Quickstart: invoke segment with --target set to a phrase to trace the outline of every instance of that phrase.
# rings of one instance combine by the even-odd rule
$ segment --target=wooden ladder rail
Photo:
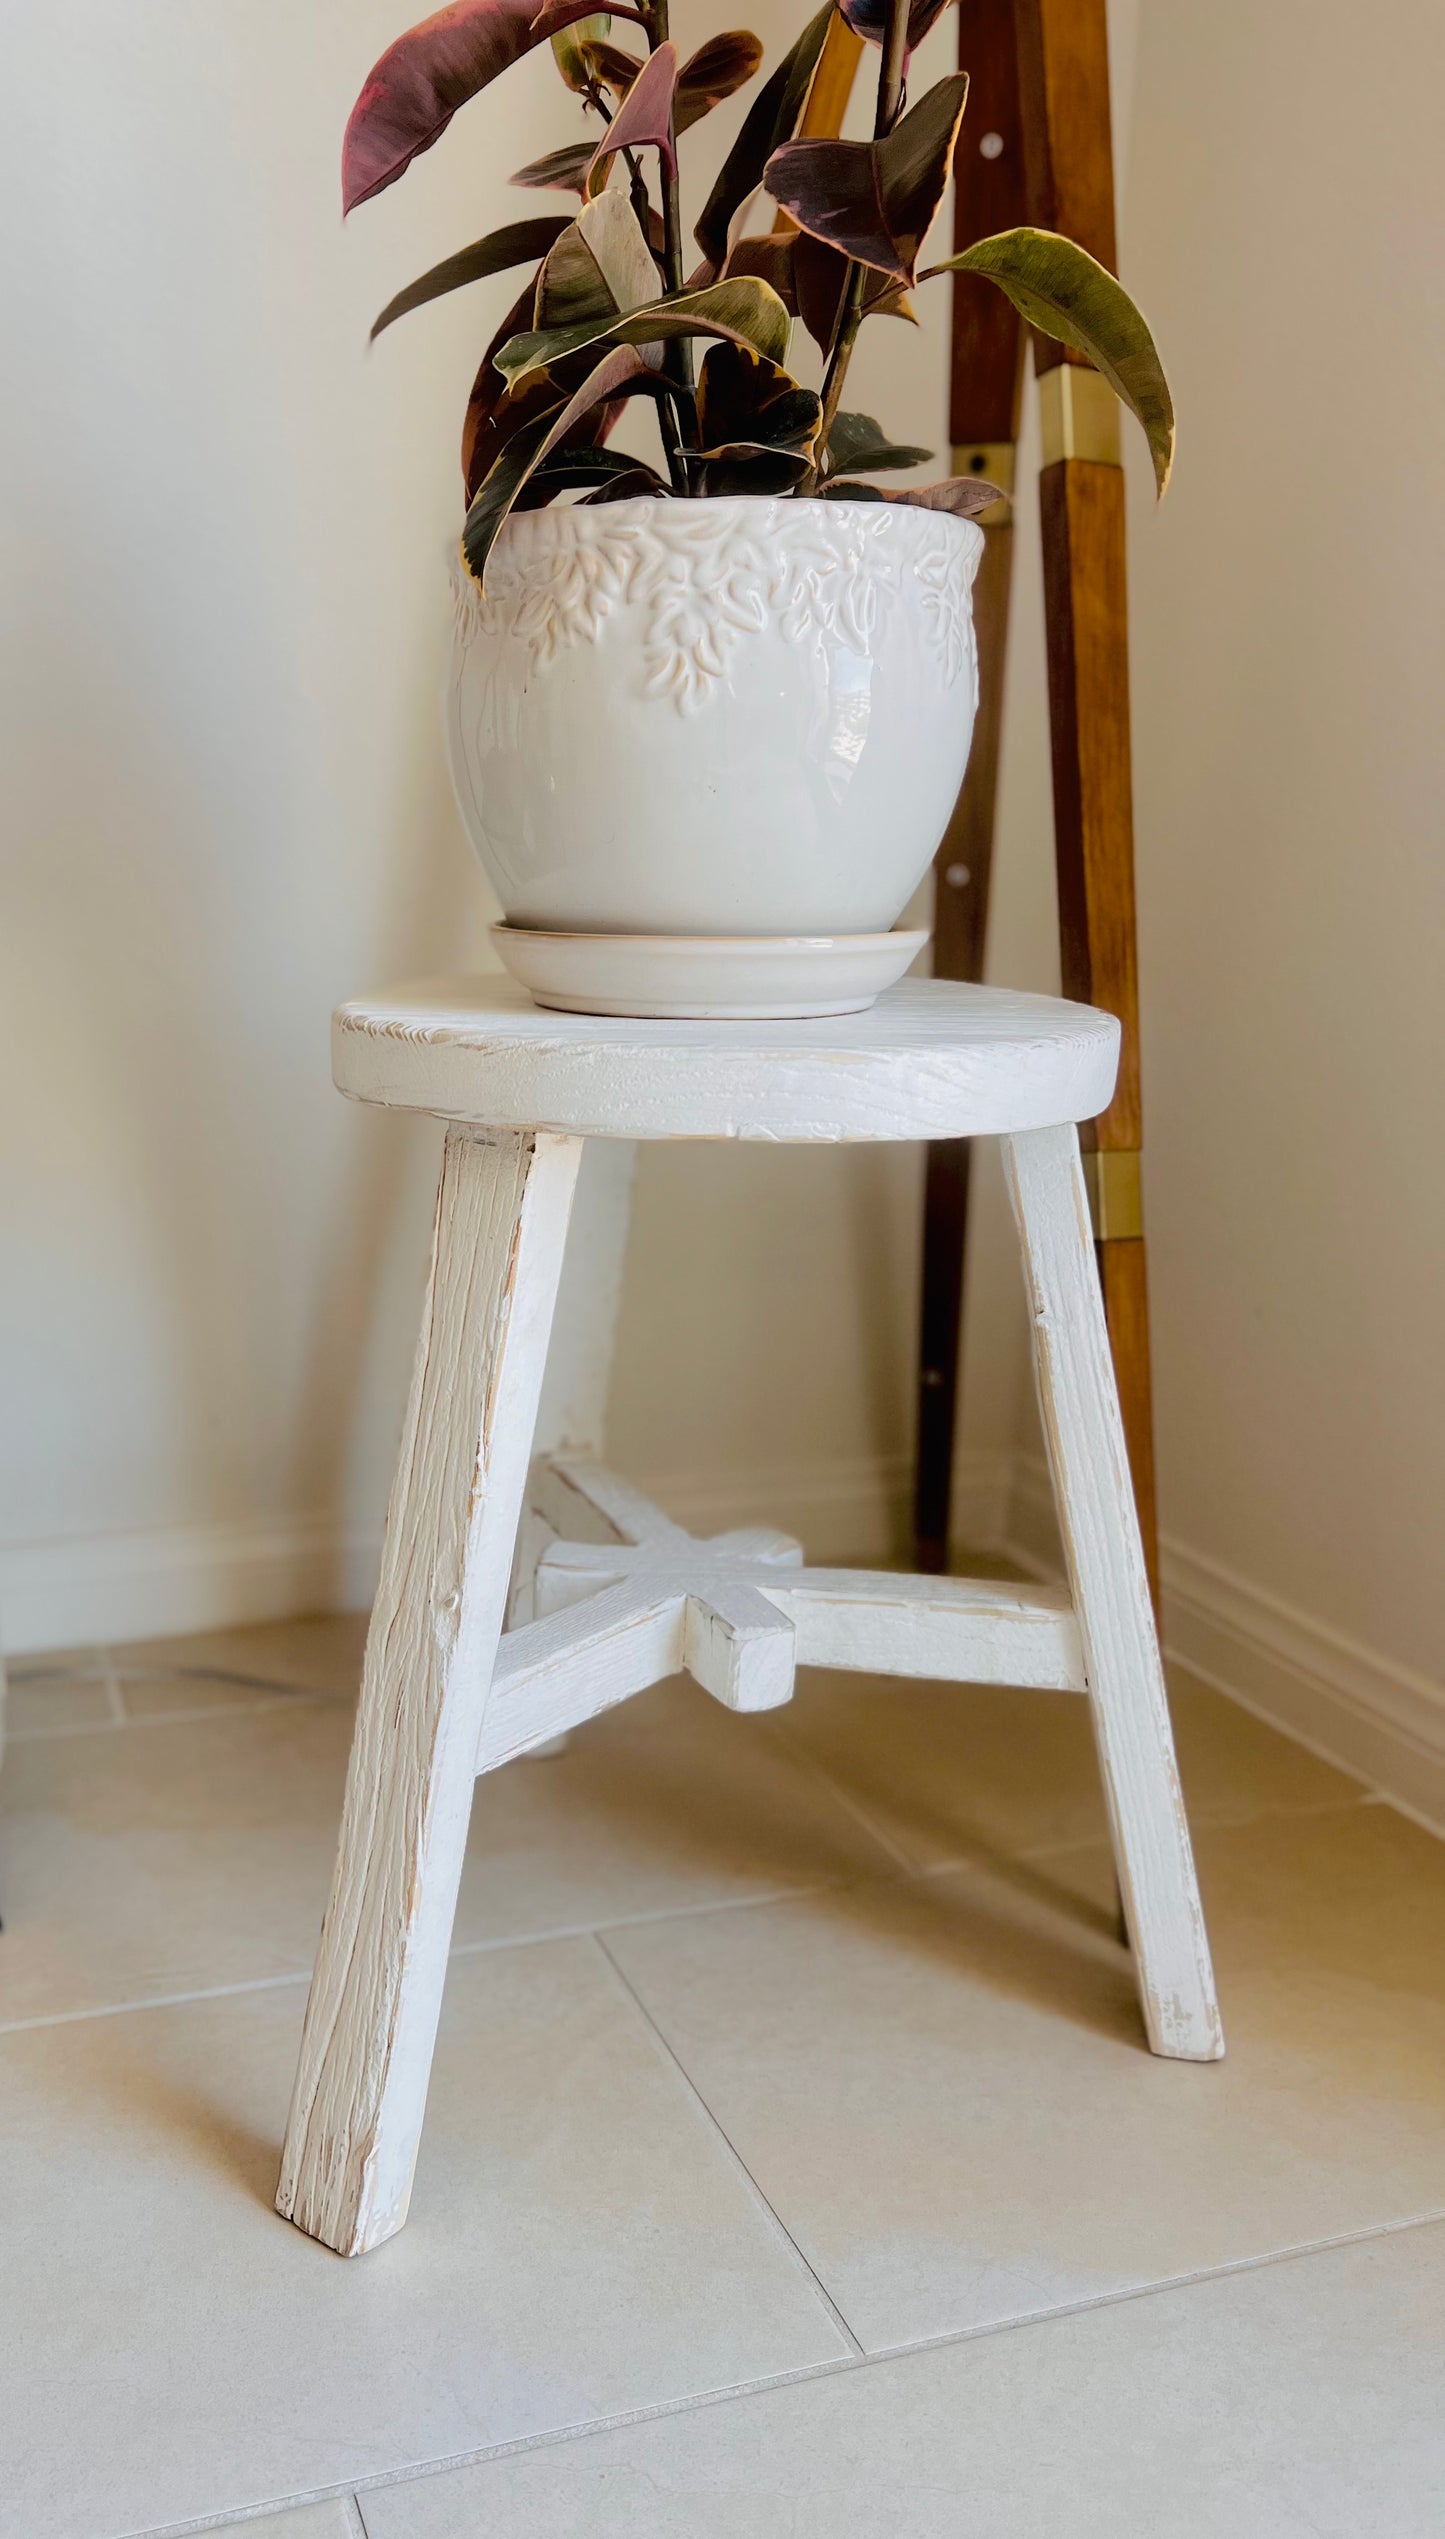
[[[1146,1269],[1140,1190],[1141,1112],[1129,721],[1124,497],[1117,405],[1087,364],[1051,338],[1034,337],[1042,426],[1040,494],[1063,992],[1115,1013],[1124,1032],[1119,1083],[1108,1112],[1082,1131],[1103,1293],[1151,1587],[1158,1602],[1157,1534]],[[974,81],[956,173],[959,234],[965,241],[1024,219],[1073,237],[1112,270],[1117,266],[1105,0],[997,0],[989,16],[960,25]],[[945,1565],[961,1319],[968,1162],[931,1153],[926,1201],[916,1516],[920,1566]],[[976,597],[982,659],[993,662],[991,702],[986,684],[969,775],[940,854],[934,961],[938,975],[976,977],[982,966],[1011,557],[1009,532],[991,527]],[[1017,436],[1019,375],[1016,321],[1004,313],[1015,334],[1011,405],[1003,404],[1004,355],[991,373],[979,305],[956,276],[951,436],[964,462],[992,475]],[[990,157],[978,145],[991,132],[1005,145]],[[947,877],[960,865],[971,878],[962,886]]]

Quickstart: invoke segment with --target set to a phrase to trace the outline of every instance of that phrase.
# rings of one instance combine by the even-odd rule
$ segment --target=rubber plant
[[[865,317],[912,315],[914,285],[962,268],[988,277],[1036,328],[1065,342],[1095,365],[1144,426],[1161,494],[1171,466],[1174,416],[1150,329],[1118,281],[1073,241],[1032,227],[1009,230],[920,269],[922,245],[940,206],[968,93],[966,73],[946,75],[910,104],[909,58],[948,0],[835,0],[843,19],[879,55],[872,139],[795,138],[836,3],[826,0],[758,90],[694,228],[699,259],[688,270],[679,197],[678,139],[760,70],[763,45],[745,30],[714,35],[683,62],[669,33],[669,0],[598,12],[578,0],[455,0],[391,45],[368,77],[347,124],[342,162],[345,212],[383,191],[440,138],[457,110],[532,49],[549,42],[562,78],[595,128],[516,172],[516,186],[578,196],[576,212],[520,219],[463,248],[395,297],[375,320],[373,338],[405,313],[484,277],[528,266],[528,279],[481,358],[462,431],[466,563],[479,579],[507,514],[570,494],[588,502],[756,495],[886,500],[970,514],[997,497],[974,477],[887,492],[859,478],[918,466],[931,453],[891,442],[878,423],[842,405],[850,357]],[[607,446],[628,400],[648,399],[659,423],[658,466]],[[789,374],[788,353],[795,320],[820,348],[823,378],[816,392]],[[772,200],[767,234],[749,234],[748,215],[761,187]]]

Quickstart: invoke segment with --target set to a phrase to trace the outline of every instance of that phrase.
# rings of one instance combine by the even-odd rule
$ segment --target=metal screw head
[[[995,131],[989,131],[982,136],[979,145],[980,154],[985,160],[994,161],[1002,155],[1005,146],[1003,137]]]
[[[961,889],[967,886],[971,879],[971,870],[964,862],[949,863],[945,870],[945,879],[948,885],[956,889]]]

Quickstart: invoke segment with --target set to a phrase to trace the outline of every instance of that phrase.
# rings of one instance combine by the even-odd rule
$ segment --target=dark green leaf
[[[678,77],[675,104],[675,129],[678,136],[692,127],[717,104],[733,94],[754,75],[763,57],[763,46],[756,35],[739,29],[710,38],[683,66]]]
[[[1149,443],[1158,492],[1162,497],[1172,468],[1175,434],[1172,401],[1160,358],[1145,319],[1117,279],[1074,242],[1048,231],[1023,227],[985,240],[929,269],[928,274],[962,270],[981,274],[998,284],[1031,326],[1083,353],[1140,421]]]
[[[463,427],[461,458],[465,493],[469,502],[493,463],[502,443],[493,435],[493,419],[508,393],[506,380],[496,367],[496,355],[518,328],[531,320],[535,287],[530,281],[502,322],[483,355],[470,394]]]
[[[587,140],[559,148],[533,161],[512,175],[508,181],[515,185],[541,190],[550,189],[574,191],[580,194],[584,191],[587,171],[591,164],[595,145]]]
[[[462,286],[513,266],[544,257],[569,225],[561,216],[546,216],[505,226],[436,266],[389,302],[371,327],[371,340],[402,315]]]
[[[707,336],[748,343],[770,360],[781,360],[786,350],[789,320],[781,299],[764,283],[752,277],[740,277],[665,297],[607,325],[598,324],[517,335],[495,355],[497,366],[516,384],[535,371],[548,368],[594,342],[611,341],[638,346],[680,337]]]
[[[925,447],[892,444],[876,419],[863,414],[840,411],[834,417],[828,440],[829,467],[833,470],[881,472],[908,468],[927,462],[934,454]]]
[[[884,139],[859,143],[809,138],[784,144],[770,158],[763,178],[769,192],[810,233],[848,256],[912,285],[920,247],[941,202],[968,90],[967,74],[956,73],[938,82]]]
[[[677,79],[678,57],[675,45],[666,41],[652,53],[597,147],[586,181],[587,192],[593,196],[602,189],[615,155],[625,148],[656,147],[669,174],[675,176],[677,164],[673,132],[673,94]]]
[[[719,268],[726,257],[729,225],[740,206],[759,184],[770,156],[795,130],[834,10],[833,0],[826,0],[759,93],[720,172],[694,233],[710,264]]]
[[[623,452],[599,447],[579,450],[563,448],[538,464],[511,505],[516,512],[540,508],[551,502],[558,492],[582,486],[606,485],[641,475],[653,486],[661,486],[661,478],[643,462]]]
[[[648,497],[665,497],[670,489],[650,468],[639,462],[627,474],[619,476],[583,498],[582,508]]]

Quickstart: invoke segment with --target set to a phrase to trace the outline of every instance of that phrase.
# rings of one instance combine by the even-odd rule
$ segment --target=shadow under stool
[[[976,1683],[1075,1690],[1089,1700],[1148,2043],[1160,2055],[1211,2061],[1224,2051],[1093,1253],[1075,1124],[1103,1110],[1114,1090],[1119,1033],[1111,1016],[1055,999],[955,983],[906,981],[865,1013],[803,1022],[639,1021],[541,1011],[510,981],[487,978],[362,1000],[339,1009],[334,1026],[335,1082],[358,1101],[437,1115],[447,1123],[428,1286],[365,1664],[335,1872],[310,1993],[277,2199],[280,2212],[343,2255],[364,2252],[402,2227],[417,2154],[475,1778],[683,1669],[727,1708],[765,1710],[790,1699],[796,1663]],[[796,1143],[1001,1137],[1029,1295],[1035,1364],[1069,1589],[805,1567],[799,1544],[763,1526],[699,1542],[600,1464],[553,1455],[528,1468],[573,1192],[584,1140],[749,1137]],[[533,1619],[504,1628],[523,1517]]]

